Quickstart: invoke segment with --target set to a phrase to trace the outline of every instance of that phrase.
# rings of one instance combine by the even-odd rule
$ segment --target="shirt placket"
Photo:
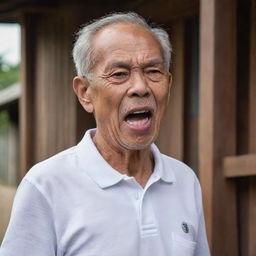
[[[140,232],[141,237],[143,238],[151,236],[155,236],[158,235],[158,229],[153,207],[152,208],[152,204],[150,196],[150,188],[152,184],[159,180],[158,176],[154,175],[152,175],[144,189],[133,179],[129,181],[133,183],[132,188],[132,194],[136,209],[136,212],[138,220]]]

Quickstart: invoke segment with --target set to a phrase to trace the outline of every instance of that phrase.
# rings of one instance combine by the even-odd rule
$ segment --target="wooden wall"
[[[21,151],[22,171],[23,175],[33,164],[46,158],[64,149],[76,144],[78,137],[81,137],[84,130],[94,125],[93,118],[82,111],[73,92],[72,85],[72,80],[75,74],[71,51],[74,38],[74,32],[76,28],[75,24],[74,12],[68,12],[61,9],[57,11],[49,11],[35,15],[27,14],[23,17],[23,69],[23,92],[21,100],[21,138],[22,136]]]
[[[34,161],[39,161],[75,143],[76,100],[72,90],[72,76],[74,75],[72,62],[69,49],[71,48],[72,38],[70,34],[71,29],[70,24],[71,17],[68,15],[55,15],[43,14],[38,17],[36,32],[37,30],[35,41],[36,45],[35,66],[34,103],[35,119],[34,136],[36,143],[34,147],[35,153]]]

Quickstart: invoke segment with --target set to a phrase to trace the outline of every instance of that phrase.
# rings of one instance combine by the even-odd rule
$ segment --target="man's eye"
[[[114,72],[108,76],[108,81],[114,83],[123,83],[127,80],[128,80],[130,73],[127,71],[118,71]]]
[[[162,72],[160,70],[152,69],[153,70],[148,70],[147,73],[151,74],[149,73],[153,74],[157,74]]]
[[[111,76],[111,77],[119,79],[121,79],[125,78],[129,75],[128,72],[115,72],[117,73],[113,73]]]
[[[162,70],[156,69],[148,69],[150,70],[146,70],[146,72],[145,72],[147,77],[154,82],[158,82],[162,80],[164,76],[163,72],[160,71]]]

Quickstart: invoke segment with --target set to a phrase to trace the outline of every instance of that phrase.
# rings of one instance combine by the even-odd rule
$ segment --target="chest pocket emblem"
[[[189,233],[189,228],[187,223],[186,222],[182,222],[181,226],[184,233],[187,233],[185,234]]]

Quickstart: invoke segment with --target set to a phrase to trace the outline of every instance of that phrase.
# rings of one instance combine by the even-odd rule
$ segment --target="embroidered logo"
[[[189,228],[187,223],[186,222],[182,222],[181,226],[184,233],[189,233]]]

